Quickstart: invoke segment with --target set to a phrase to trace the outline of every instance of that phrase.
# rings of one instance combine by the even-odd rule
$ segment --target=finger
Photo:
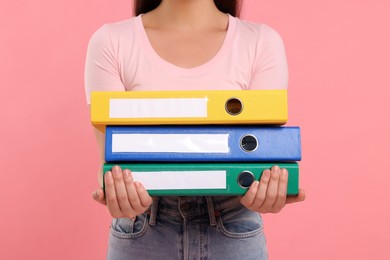
[[[117,218],[122,217],[121,212],[117,199],[113,176],[111,171],[109,171],[104,174],[105,187],[106,201],[107,207],[112,217]]]
[[[114,180],[116,194],[119,206],[123,216],[128,216],[132,211],[129,201],[127,191],[123,177],[122,170],[119,166],[114,166],[112,169],[113,176]]]
[[[260,181],[256,196],[254,201],[250,208],[251,209],[255,211],[258,211],[259,209],[263,204],[265,200],[269,182],[270,180],[271,171],[267,169],[263,171]]]
[[[149,207],[152,203],[152,201],[153,201],[151,197],[146,190],[142,183],[141,183],[137,181],[136,180],[135,184],[140,201],[142,207],[145,208]]]
[[[259,185],[259,183],[258,181],[254,181],[251,185],[247,192],[246,191],[245,195],[240,198],[240,200],[241,204],[248,208],[250,208],[253,203],[253,202],[255,199]]]
[[[287,204],[292,203],[304,201],[306,198],[306,194],[304,190],[300,189],[299,190],[298,196],[294,197],[291,196],[287,197],[286,202]]]
[[[270,179],[267,188],[266,196],[264,202],[260,208],[261,213],[262,212],[271,212],[273,206],[276,200],[278,192],[278,188],[280,173],[280,168],[277,166],[273,166],[271,169]]]
[[[277,197],[272,209],[272,212],[277,213],[281,211],[285,205],[286,203],[287,190],[288,176],[288,171],[285,169],[281,169],[281,170],[278,187],[278,192]]]
[[[103,190],[100,188],[96,190],[92,193],[92,195],[93,199],[103,205],[106,205],[106,203]]]
[[[141,212],[142,206],[140,201],[139,196],[136,189],[133,178],[130,170],[126,169],[125,171],[124,169],[124,176],[125,184],[127,192],[128,201],[130,205],[131,211],[132,209],[133,214],[138,215],[136,214]]]

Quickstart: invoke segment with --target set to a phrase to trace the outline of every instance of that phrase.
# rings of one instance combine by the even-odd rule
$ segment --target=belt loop
[[[159,197],[153,197],[153,201],[151,206],[150,208],[150,212],[149,225],[153,226],[156,225],[156,219],[157,215],[158,203]]]
[[[214,205],[212,198],[208,196],[206,196],[206,199],[208,208],[208,212],[210,221],[210,225],[213,226],[217,225],[216,224],[216,219]]]

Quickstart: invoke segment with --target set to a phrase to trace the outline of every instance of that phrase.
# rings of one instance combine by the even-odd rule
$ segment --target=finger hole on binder
[[[227,112],[229,114],[234,116],[239,114],[241,113],[243,109],[243,105],[241,101],[237,98],[231,98],[227,100],[225,105],[225,109]]]
[[[255,178],[253,173],[249,171],[244,171],[239,174],[237,181],[239,185],[240,186],[245,189],[248,189],[251,185],[254,182]]]
[[[252,135],[245,135],[241,138],[240,142],[240,146],[243,151],[247,152],[251,152],[256,150],[258,146],[258,141],[256,137]]]

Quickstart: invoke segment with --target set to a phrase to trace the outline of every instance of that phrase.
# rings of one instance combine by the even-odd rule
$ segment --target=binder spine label
[[[229,134],[118,134],[112,134],[112,153],[119,153],[134,152],[143,153],[214,153],[225,154],[229,153]]]
[[[112,118],[207,118],[207,104],[208,100],[206,96],[205,98],[147,98],[131,99],[111,98],[109,104],[109,117]]]
[[[177,190],[200,189],[226,189],[227,186],[226,181],[226,171],[163,171],[159,172],[132,172],[133,180],[142,182],[144,186],[147,190],[161,190],[166,189]]]

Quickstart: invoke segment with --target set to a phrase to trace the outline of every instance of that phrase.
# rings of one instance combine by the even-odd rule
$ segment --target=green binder
[[[117,165],[124,169],[130,169],[132,173],[134,180],[142,182],[145,187],[151,196],[189,196],[222,195],[244,195],[254,180],[259,180],[263,171],[270,168],[274,165],[287,169],[289,174],[287,193],[288,196],[296,196],[298,192],[299,167],[295,161],[290,163],[145,163],[139,163],[105,164],[103,168],[103,173],[110,171],[113,166]]]

